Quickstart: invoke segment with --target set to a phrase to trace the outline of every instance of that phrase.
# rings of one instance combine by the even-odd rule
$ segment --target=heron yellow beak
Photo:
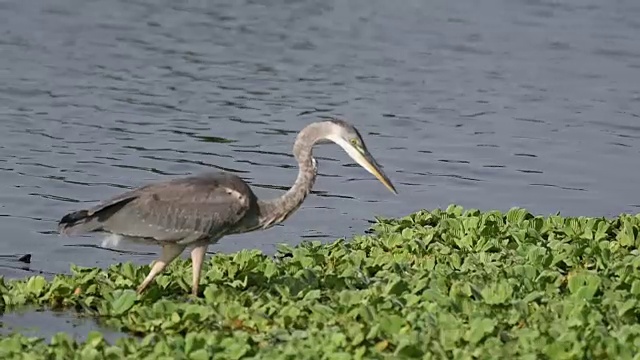
[[[361,151],[358,149],[356,149],[356,156],[353,157],[357,162],[369,172],[375,176],[385,187],[395,194],[397,194],[395,187],[387,176],[370,153],[366,150]]]
[[[364,146],[357,146],[338,136],[330,135],[326,137],[326,139],[334,142],[344,149],[351,158],[373,175],[388,189],[396,195],[397,191],[394,186],[373,157]]]

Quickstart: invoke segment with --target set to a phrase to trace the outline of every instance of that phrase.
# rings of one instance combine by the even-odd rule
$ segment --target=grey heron
[[[357,129],[346,121],[337,118],[310,123],[298,133],[293,146],[293,153],[298,163],[299,171],[293,186],[280,197],[267,200],[259,200],[246,182],[236,175],[224,172],[184,177],[145,185],[109,199],[91,208],[68,213],[59,222],[58,229],[61,234],[72,235],[97,232],[109,234],[119,240],[156,244],[161,246],[161,253],[158,259],[151,263],[151,270],[137,289],[138,294],[142,293],[160,272],[187,248],[191,246],[192,274],[192,294],[197,296],[202,265],[208,246],[217,242],[225,235],[245,233],[256,230],[264,230],[284,221],[300,206],[311,190],[317,176],[317,165],[312,153],[314,144],[332,142],[340,146],[350,157],[372,174],[393,193],[397,194],[395,187],[370,153]]]

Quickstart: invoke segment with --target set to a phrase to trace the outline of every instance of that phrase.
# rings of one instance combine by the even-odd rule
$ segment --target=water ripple
[[[212,167],[223,171],[235,173],[249,173],[249,171],[245,171],[238,169],[229,168],[198,160],[179,159],[173,158],[161,157],[150,155],[139,156],[142,158],[154,160],[165,161],[176,163],[181,163],[194,164],[207,167]],[[172,175],[177,175],[176,173]]]

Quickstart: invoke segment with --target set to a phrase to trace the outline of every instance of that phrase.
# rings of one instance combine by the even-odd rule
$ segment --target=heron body
[[[91,208],[72,212],[64,216],[58,224],[60,233],[70,235],[97,232],[110,234],[110,240],[116,243],[124,239],[135,242],[156,244],[162,247],[161,256],[153,264],[150,272],[136,290],[141,294],[161,271],[188,247],[192,247],[191,254],[193,270],[192,294],[197,295],[202,264],[208,246],[226,235],[236,234],[259,230],[264,230],[284,221],[297,210],[311,190],[317,174],[316,162],[312,155],[313,145],[331,140],[342,147],[349,156],[374,175],[390,190],[396,194],[394,187],[368,151],[358,131],[350,124],[342,120],[333,119],[309,124],[298,135],[293,147],[293,152],[299,166],[298,176],[292,187],[279,198],[260,201],[246,182],[236,175],[224,172],[192,176],[154,183],[137,188],[107,200]]]

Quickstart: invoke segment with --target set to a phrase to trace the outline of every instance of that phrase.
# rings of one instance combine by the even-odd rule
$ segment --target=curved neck
[[[301,131],[297,137],[293,148],[293,152],[299,167],[299,171],[296,179],[293,185],[286,193],[279,197],[274,199],[259,202],[260,214],[260,223],[262,228],[268,228],[287,219],[292,213],[296,211],[312,189],[317,175],[317,169],[315,160],[312,155],[312,148],[319,139],[316,135],[314,123]]]

